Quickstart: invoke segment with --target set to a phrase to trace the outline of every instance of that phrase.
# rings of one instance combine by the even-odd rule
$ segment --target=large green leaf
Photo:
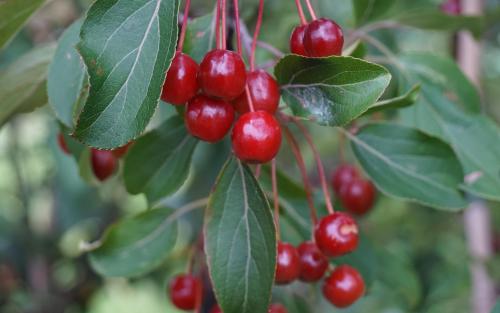
[[[273,219],[269,205],[265,196],[249,167],[232,157],[223,168],[210,199],[205,218],[205,244],[208,264],[216,298],[222,309],[226,313],[266,313],[270,300],[275,271],[276,257],[276,237]]]
[[[192,155],[198,141],[187,133],[183,120],[177,117],[172,117],[166,121],[159,127],[137,140],[125,157],[124,178],[127,189],[131,194],[145,193],[150,202],[154,202],[178,190],[185,181],[188,176]]]
[[[438,208],[449,210],[456,210],[464,208],[467,204],[459,190],[464,177],[461,166],[452,149],[442,141],[427,135],[415,129],[391,124],[372,124],[365,127],[355,136],[349,135],[354,153],[363,168],[372,179],[379,189],[390,195],[414,201]]]
[[[22,56],[12,64],[4,71],[0,73],[0,126],[4,124],[9,118],[18,113],[28,112],[47,103],[46,82],[47,74],[47,70],[55,50],[55,46],[51,45],[40,48],[36,48]]]
[[[7,45],[23,26],[33,13],[43,5],[45,1],[43,0],[4,0],[0,2],[0,50]]]
[[[214,22],[215,20],[213,14],[210,14],[196,18],[189,22],[187,30],[186,38],[184,46],[184,51],[187,53],[195,60],[199,63],[201,62],[207,52],[215,48],[215,27]]]
[[[177,237],[177,223],[174,215],[170,209],[161,208],[147,211],[132,218],[123,220],[109,228],[103,238],[100,246],[89,254],[90,262],[95,271],[104,276],[121,276],[128,277],[140,275],[148,272],[152,270],[163,262],[175,244]]]
[[[386,69],[378,65],[350,57],[307,58],[296,55],[288,55],[279,62],[274,72],[281,86],[283,98],[296,116],[311,120],[322,125],[333,126],[341,126],[347,124],[368,110],[380,97],[390,82],[391,76]]]
[[[409,91],[402,95],[394,98],[379,101],[376,103],[367,111],[363,114],[372,114],[372,113],[389,109],[398,109],[410,106],[414,104],[417,100],[419,95],[420,89],[420,85],[414,85]]]
[[[120,0],[111,1],[105,0],[98,0],[90,8],[81,30],[80,52],[88,69],[91,85],[89,96],[77,123],[75,134],[80,140],[89,145],[101,148],[113,148],[121,146],[138,136],[145,129],[157,106],[166,72],[175,52],[177,33],[178,0],[140,0],[136,1]]]
[[[79,35],[83,20],[78,20],[65,31],[60,39],[52,62],[49,68],[48,79],[47,84],[49,103],[52,107],[58,119],[67,127],[73,128],[73,120],[75,112],[75,108],[82,95],[82,90],[86,77],[86,69],[81,57],[76,49],[76,45],[80,40]]]
[[[369,21],[377,19],[381,17],[394,5],[395,1],[393,0],[352,0],[355,20],[358,25],[363,24]]]

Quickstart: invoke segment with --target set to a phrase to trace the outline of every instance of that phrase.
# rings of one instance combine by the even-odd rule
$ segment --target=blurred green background
[[[49,107],[45,106],[32,113],[19,115],[0,128],[0,313],[30,312],[37,313],[98,313],[177,312],[169,303],[164,289],[170,275],[184,270],[185,242],[190,241],[199,229],[201,216],[197,213],[190,214],[181,228],[182,237],[170,259],[157,271],[143,278],[133,279],[102,279],[93,273],[80,249],[80,243],[95,240],[107,225],[124,215],[130,215],[147,209],[146,200],[141,196],[129,196],[118,177],[99,185],[89,178],[88,168],[62,153],[56,143],[58,126]],[[373,282],[367,297],[345,312],[396,313],[402,312],[451,313],[469,313],[470,282],[467,252],[461,214],[449,214],[380,196],[375,210],[361,221],[365,241],[360,252],[365,254],[362,270]],[[53,0],[35,15],[24,29],[0,55],[0,70],[34,46],[47,44],[56,40],[65,28],[82,14],[89,5],[87,1]],[[482,80],[485,111],[500,122],[500,24],[484,33],[482,60]],[[223,161],[219,147],[204,144],[196,153],[191,177],[180,192],[164,201],[174,207],[208,194],[217,173],[216,159]],[[395,51],[425,50],[450,55],[451,33],[407,29],[381,32],[377,35]],[[286,52],[290,30],[299,22],[293,0],[267,0],[261,39]],[[354,24],[350,0],[313,0],[314,5],[323,16],[334,18],[348,30]],[[331,170],[338,164],[336,131],[317,127],[311,130],[321,136],[315,136],[327,168]],[[296,283],[289,287],[276,289],[275,297],[286,302],[293,312],[301,312],[300,303],[291,303],[289,294],[301,294],[297,301],[319,301],[310,286]],[[241,1],[243,15],[251,30],[255,18],[257,1]],[[500,250],[500,206],[488,202],[492,210],[496,234],[495,248]],[[195,16],[210,13],[214,1],[194,0],[192,12]],[[280,157],[283,170],[298,178],[296,167],[284,152]],[[489,265],[491,275],[500,282],[500,257],[498,253]],[[324,301],[314,307],[314,312],[336,311]],[[317,182],[311,155],[304,149],[311,176]],[[264,64],[269,55],[259,50],[257,63]],[[419,4],[435,7],[441,2],[418,0]],[[173,113],[173,109],[165,107],[159,113],[163,116]],[[488,1],[488,7],[500,6],[500,1]],[[213,170],[207,172],[206,165],[209,161]]]

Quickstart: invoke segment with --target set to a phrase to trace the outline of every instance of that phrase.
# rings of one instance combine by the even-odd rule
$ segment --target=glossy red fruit
[[[344,42],[343,32],[339,25],[330,19],[321,18],[310,23],[307,28],[304,35],[304,46],[308,56],[313,57],[326,57],[334,55],[341,55]]]
[[[252,100],[253,106],[255,111],[266,111],[269,113],[274,114],[279,106],[280,94],[279,85],[273,77],[264,70],[256,70],[247,74],[247,83]],[[234,101],[235,109],[240,114],[249,113],[250,109],[248,102],[248,98],[246,92],[244,92]]]
[[[290,49],[291,53],[297,54],[303,56],[308,56],[308,55],[304,46],[304,35],[307,28],[307,25],[300,25],[296,27],[293,29],[290,39]]]
[[[60,148],[64,153],[69,155],[70,153],[69,147],[68,149],[63,133],[59,133],[57,137],[58,144]]]
[[[307,282],[315,282],[321,279],[325,273],[328,267],[328,260],[318,248],[314,242],[308,241],[302,243],[297,249],[300,259],[300,266],[301,270],[300,275],[300,280]]]
[[[342,212],[336,212],[329,215],[320,220],[315,229],[315,238],[316,244],[322,253],[326,256],[331,257],[335,257],[347,254],[355,250],[358,244],[359,234],[357,223],[349,214]]]
[[[348,183],[349,183],[356,178],[360,176],[358,169],[354,166],[349,164],[342,164],[336,168],[332,176],[332,185],[335,192],[339,196],[340,196],[342,189],[346,187]]]
[[[200,95],[192,99],[188,104],[185,113],[185,123],[188,130],[192,135],[202,140],[210,142],[216,142],[224,138],[225,135],[229,132],[234,120],[234,109],[230,104],[222,100],[210,98],[206,96]]]
[[[130,147],[134,142],[132,141],[123,146],[112,150],[113,155],[117,158],[122,158],[128,151],[128,150]]]
[[[364,295],[365,289],[365,284],[363,278],[357,270],[347,265],[343,265],[336,267],[329,277],[325,281],[323,287],[323,293],[326,299],[332,303],[335,306],[339,308],[344,308],[350,306]]]
[[[368,212],[373,206],[375,201],[376,195],[376,190],[374,185],[370,181],[358,178],[356,178],[347,184],[342,192],[340,197],[343,207],[350,212],[355,214],[362,215]]]
[[[231,139],[234,153],[241,161],[252,163],[265,163],[270,161],[276,156],[280,149],[282,136],[280,126],[274,116],[264,111],[248,112],[241,116],[236,122],[233,128]]]
[[[220,307],[217,304],[213,306],[209,312],[210,313],[223,313]]]
[[[199,88],[198,83],[197,76],[199,68],[198,64],[189,56],[183,53],[177,53],[173,60],[167,73],[162,92],[161,99],[166,102],[176,105],[182,105],[184,104],[195,96]]]
[[[275,280],[277,284],[287,284],[292,282],[298,278],[300,274],[300,258],[296,248],[292,245],[288,243],[278,242],[277,255],[277,262],[276,275]]]
[[[234,99],[243,93],[246,83],[246,71],[244,62],[238,54],[232,51],[215,49],[207,53],[200,65],[198,76],[200,86],[205,94],[229,101]]]
[[[185,274],[174,277],[169,286],[169,290],[170,298],[173,304],[178,308],[184,310],[193,310],[197,308],[201,303],[202,299],[202,283],[200,279],[189,274]]]
[[[110,177],[115,171],[117,167],[118,163],[116,158],[111,151],[107,150],[103,150],[91,149],[91,162],[94,175],[101,181],[103,181]]]
[[[452,15],[460,15],[462,10],[460,1],[458,0],[447,0],[441,4],[440,7],[441,11],[447,14]]]
[[[286,308],[281,304],[275,303],[274,303],[269,306],[268,313],[286,313],[288,312]]]

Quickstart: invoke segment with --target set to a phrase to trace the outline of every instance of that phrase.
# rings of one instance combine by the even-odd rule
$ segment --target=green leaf
[[[82,96],[82,90],[86,77],[86,69],[81,57],[76,49],[76,45],[79,41],[80,29],[83,21],[79,20],[74,23],[64,32],[59,40],[58,46],[49,69],[47,86],[49,102],[53,109],[57,118],[67,127],[72,128],[75,109],[79,100]]]
[[[0,2],[0,50],[6,46],[25,24],[32,14],[44,4],[45,0],[5,0]]]
[[[344,126],[368,110],[379,98],[389,84],[391,76],[386,69],[378,65],[350,57],[306,58],[296,55],[288,55],[281,60],[276,67],[275,74],[281,86],[283,98],[296,116],[311,120],[319,124],[329,126]]]
[[[232,157],[223,168],[210,199],[205,218],[205,243],[208,265],[217,301],[225,313],[266,313],[270,300],[275,271],[276,257],[276,237],[273,219],[269,205],[263,192],[248,166]]]
[[[215,35],[214,14],[209,14],[194,19],[188,23],[186,38],[184,45],[184,52],[188,53],[191,57],[199,63],[201,62],[207,52],[215,48]]]
[[[90,79],[90,93],[76,126],[75,136],[83,142],[94,147],[109,149],[121,146],[138,136],[145,129],[157,106],[165,76],[175,52],[177,33],[178,0],[140,0],[136,1],[118,0],[113,1],[99,0],[92,5],[82,26],[79,50],[87,66]]]
[[[415,85],[407,92],[401,96],[385,100],[379,101],[372,106],[369,110],[364,113],[365,115],[384,110],[391,109],[398,109],[410,106],[414,104],[417,100],[419,95],[420,89],[420,85]]]
[[[198,141],[189,134],[187,132],[182,119],[178,117],[172,117],[166,121],[159,127],[137,140],[126,155],[124,169],[124,178],[126,187],[129,193],[135,194],[144,193],[150,202],[154,202],[178,190],[183,184],[188,176],[192,155]]]
[[[440,86],[452,94],[449,95],[454,97],[464,110],[471,112],[479,112],[481,107],[481,100],[476,88],[465,76],[456,63],[450,58],[424,53],[410,53],[400,56],[400,61],[406,71],[418,80],[413,83],[421,83],[426,85],[431,84]]]
[[[412,128],[388,124],[372,124],[365,127],[355,136],[349,134],[353,151],[356,157],[364,169],[380,190],[390,195],[424,204],[432,207],[454,211],[464,208],[467,204],[458,188],[464,177],[461,166],[452,149],[443,142]]]
[[[375,20],[381,17],[394,5],[395,1],[393,0],[353,0],[353,6],[355,18],[357,25],[363,24],[369,21]]]
[[[48,66],[54,53],[55,49],[55,45],[51,45],[40,48],[36,48],[20,57],[4,71],[0,73],[0,126],[4,124],[9,118],[18,113],[28,112],[47,103],[46,82]]]
[[[102,240],[102,244],[96,249],[89,254],[89,259],[92,266],[96,272],[102,275],[115,277],[116,276],[130,277],[144,274],[152,270],[158,266],[164,261],[175,244],[177,237],[177,228],[176,215],[169,209],[162,208],[147,211],[132,218],[122,220],[108,229]]]

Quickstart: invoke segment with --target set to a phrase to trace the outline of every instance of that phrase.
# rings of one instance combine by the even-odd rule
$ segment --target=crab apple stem
[[[255,173],[255,178],[258,179],[259,179],[261,172],[261,166],[262,168],[261,164],[259,164],[256,166]]]
[[[250,61],[250,67],[251,71],[255,71],[255,56],[258,39],[260,32],[260,28],[261,30],[263,16],[264,6],[264,0],[260,0],[259,2],[258,15],[252,43]]]
[[[306,4],[312,19],[315,20],[317,19],[317,17],[315,13],[312,5],[310,1],[311,0],[305,0],[306,2]]]
[[[292,120],[298,127],[306,139],[312,151],[317,164],[318,172],[320,178],[321,184],[323,191],[326,204],[328,211],[330,214],[334,213],[334,209],[331,200],[330,194],[328,188],[326,177],[323,165],[318,151],[316,147],[308,130],[303,126],[301,122],[294,118]]]
[[[191,0],[186,0],[184,12],[183,23],[182,22],[181,32],[178,45],[177,52],[182,52],[186,35],[187,29],[188,19],[189,9],[190,11]]]
[[[272,190],[273,194],[274,212],[275,223],[276,225],[277,239],[280,240],[280,233],[279,212],[279,204],[278,189],[277,182],[276,163],[276,159],[272,160],[271,168],[272,174],[271,172],[272,178]]]
[[[221,16],[221,0],[217,0],[216,5],[215,25],[216,31],[216,47],[220,49],[222,49],[221,38],[220,20]]]
[[[310,209],[311,221],[313,222],[313,226],[317,224],[317,214],[312,195],[312,191],[311,184],[308,177],[306,168],[299,146],[297,142],[288,128],[284,124],[282,128],[286,139],[289,144],[297,162],[303,181],[304,187],[306,194],[306,198]]]
[[[300,0],[295,0],[295,3],[297,7],[298,12],[301,22],[302,25],[306,25],[307,23],[307,22],[302,6],[300,2]]]
[[[227,47],[227,41],[226,43],[227,37],[227,28],[226,15],[227,5],[226,0],[222,0],[222,13],[221,11],[222,19],[222,49],[224,49],[224,51]]]
[[[238,0],[234,0],[233,2],[234,6],[235,24],[236,35],[237,41],[237,51],[242,57],[242,45],[241,36],[240,23],[239,6],[239,2]]]
[[[254,112],[255,111],[253,103],[253,101],[248,84],[247,84],[245,88],[246,98],[247,96],[247,101],[249,105],[250,112]]]

